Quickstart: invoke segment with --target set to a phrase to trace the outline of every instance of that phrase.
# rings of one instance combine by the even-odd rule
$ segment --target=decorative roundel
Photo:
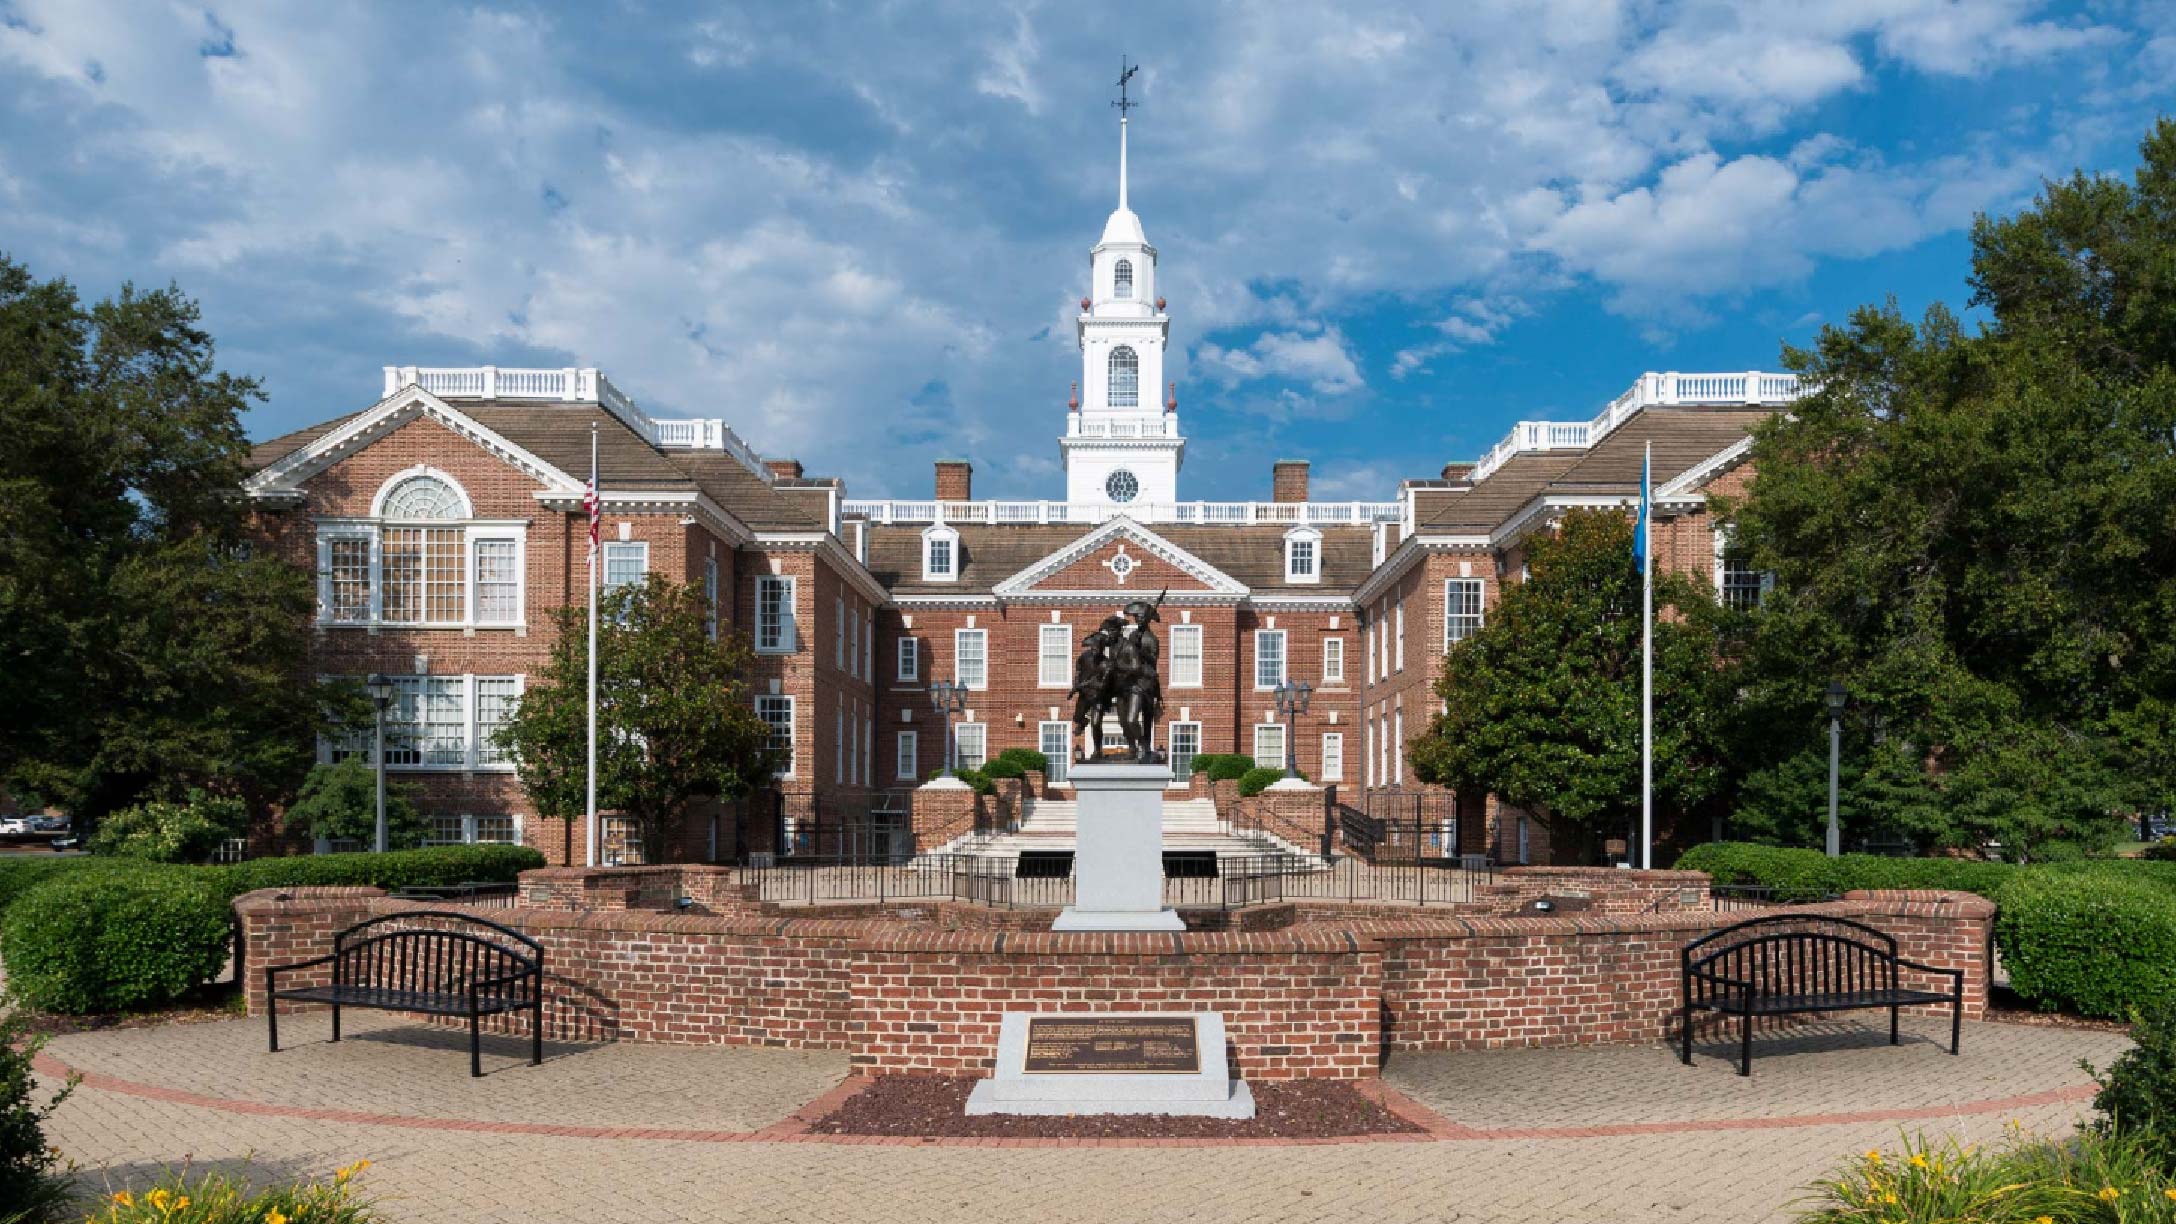
[[[1139,483],[1135,475],[1128,470],[1120,469],[1109,476],[1106,482],[1106,494],[1112,501],[1122,503],[1131,501],[1139,494]]]

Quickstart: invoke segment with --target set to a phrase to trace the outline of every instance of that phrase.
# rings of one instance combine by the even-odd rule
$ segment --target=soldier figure
[[[1108,683],[1129,754],[1136,763],[1159,763],[1162,755],[1153,748],[1153,732],[1162,710],[1160,681],[1157,674],[1161,644],[1150,626],[1160,618],[1156,609],[1162,598],[1153,604],[1141,599],[1128,604],[1123,613],[1134,621],[1133,632],[1122,637],[1112,650]]]
[[[1075,664],[1073,685],[1067,695],[1076,699],[1072,720],[1074,751],[1084,742],[1083,732],[1088,729],[1094,747],[1087,760],[1100,760],[1103,744],[1102,715],[1111,703],[1110,687],[1111,657],[1114,646],[1124,638],[1124,619],[1114,614],[1105,618],[1099,629],[1085,638]]]

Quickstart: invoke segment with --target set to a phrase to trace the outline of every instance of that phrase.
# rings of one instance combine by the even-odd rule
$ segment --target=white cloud
[[[1245,349],[1229,349],[1205,342],[1194,354],[1202,369],[1228,384],[1271,377],[1303,384],[1318,395],[1339,396],[1361,389],[1366,383],[1344,337],[1336,328],[1315,325],[1303,331],[1263,332]]]

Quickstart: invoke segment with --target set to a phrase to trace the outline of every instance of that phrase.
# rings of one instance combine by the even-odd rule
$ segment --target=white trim
[[[759,548],[773,551],[812,552],[824,558],[866,598],[874,605],[883,606],[892,601],[892,593],[863,566],[835,535],[820,532],[763,532],[755,534],[754,541]]]
[[[1319,766],[1316,782],[1342,782],[1344,778],[1344,758],[1343,743],[1344,737],[1342,732],[1322,732],[1321,737],[1321,755],[1318,762]],[[1331,747],[1333,743],[1337,746],[1334,758],[1337,767],[1333,770],[1331,764],[1333,757]]]
[[[791,655],[799,650],[798,618],[798,575],[755,574],[753,621],[752,628],[755,653],[767,655]],[[783,583],[787,592],[785,601],[786,613],[782,622],[780,639],[775,643],[767,646],[763,644],[763,622],[764,588],[766,583]]]
[[[921,679],[921,640],[910,636],[902,635],[896,642],[894,683],[919,683]]]
[[[1171,647],[1170,684],[1172,688],[1202,688],[1205,683],[1206,662],[1205,655],[1205,630],[1203,625],[1182,623],[1167,626]],[[1180,671],[1182,656],[1179,644],[1183,636],[1194,643],[1192,655],[1192,679],[1183,678]]]
[[[895,734],[894,756],[895,760],[895,780],[910,781],[919,781],[918,748],[918,729],[899,729]]]
[[[990,671],[989,632],[987,628],[955,628],[954,635],[953,683],[963,684],[971,691],[983,691],[988,689]],[[972,683],[961,678],[962,642],[972,635],[979,641],[979,675]]]
[[[1038,687],[1048,689],[1065,689],[1071,685],[1071,664],[1074,652],[1074,643],[1071,624],[1066,622],[1039,624],[1037,638],[1037,655]],[[1059,648],[1055,656],[1056,673],[1054,678],[1049,667],[1052,662],[1050,646],[1054,640]]]
[[[245,495],[254,498],[301,497],[300,483],[354,451],[361,449],[418,416],[428,417],[553,489],[579,499],[585,484],[419,388],[410,386],[393,392],[349,421],[248,476],[241,485]]]
[[[1208,593],[1243,597],[1250,592],[1243,584],[1128,517],[1118,515],[1045,558],[994,585],[991,593],[1000,598],[1029,596],[1048,597],[1054,593],[1033,590],[1036,584],[1057,574],[1116,539],[1126,539],[1202,583]],[[1115,592],[1106,591],[1098,593],[1080,592],[1110,598]]]
[[[1321,584],[1323,568],[1323,532],[1311,526],[1297,526],[1286,532],[1283,538],[1284,576],[1288,584],[1313,585]],[[1303,544],[1309,547],[1309,572],[1303,575],[1295,571],[1296,548]]]
[[[1251,686],[1254,691],[1267,692],[1274,688],[1276,683],[1286,680],[1290,677],[1290,656],[1288,631],[1284,629],[1258,629],[1254,631],[1251,659]],[[1261,683],[1263,658],[1262,653],[1262,642],[1269,637],[1274,637],[1278,643],[1278,663],[1276,680],[1267,686]]]
[[[601,493],[601,514],[676,514],[704,521],[727,543],[737,547],[753,543],[755,536],[748,526],[700,491],[668,490],[642,490],[616,491],[608,487]],[[581,490],[571,495],[555,491],[539,491],[531,495],[545,509],[566,513],[576,513],[582,510]]]
[[[1695,491],[1713,479],[1735,468],[1749,457],[1755,440],[1749,433],[1745,438],[1688,469],[1654,490],[1653,499],[1657,504],[1684,502],[1704,504],[1705,497],[1693,497]]]
[[[371,502],[370,515],[373,520],[439,524],[469,521],[475,519],[474,504],[462,483],[449,472],[423,464],[417,464],[391,475],[380,485]],[[384,512],[385,502],[398,486],[419,477],[437,480],[450,488],[459,501],[461,513],[444,519],[388,519]]]
[[[1444,631],[1442,650],[1446,654],[1454,644],[1480,631],[1487,624],[1486,580],[1478,577],[1449,577],[1443,580],[1441,609]],[[1451,592],[1454,586],[1463,587],[1469,585],[1477,592],[1471,629],[1457,637],[1452,637],[1453,619],[1451,607]]]
[[[786,753],[788,758],[784,768],[773,775],[774,779],[794,779],[797,775],[799,741],[798,736],[798,699],[792,694],[765,694],[756,694],[753,700],[755,710],[761,719],[765,702],[783,703],[787,733]],[[769,725],[770,719],[762,719]]]
[[[1285,737],[1287,729],[1285,724],[1276,722],[1253,723],[1253,737],[1250,746],[1250,757],[1254,760],[1256,767],[1282,769],[1286,762],[1286,748]],[[1273,762],[1262,761],[1262,740],[1265,732],[1274,732],[1278,744]]]
[[[1392,583],[1396,581],[1428,551],[1451,551],[1492,553],[1494,545],[1488,535],[1413,535],[1406,538],[1352,593],[1352,603],[1361,607],[1371,603]]]
[[[957,530],[941,522],[926,528],[921,534],[922,580],[928,582],[958,582],[962,568],[961,537]],[[939,543],[946,544],[947,566],[941,570],[934,566],[934,546]]]
[[[1342,635],[1328,635],[1322,638],[1322,665],[1320,683],[1323,687],[1342,686],[1347,683],[1346,670],[1346,638]],[[1333,645],[1337,664],[1334,675],[1330,666]]]

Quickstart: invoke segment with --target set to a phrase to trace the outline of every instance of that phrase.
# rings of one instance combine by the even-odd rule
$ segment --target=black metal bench
[[[1694,1012],[1702,1010],[1738,1017],[1740,1025],[1740,1075],[1749,1075],[1754,1018],[1882,1008],[1890,1011],[1890,1043],[1899,1043],[1898,1016],[1902,1006],[1947,1003],[1952,1007],[1951,1054],[1959,1052],[1964,972],[1914,962],[1898,956],[1894,937],[1857,921],[1817,915],[1783,914],[1750,919],[1694,940],[1682,949],[1681,1061],[1690,1066]],[[1902,987],[1898,970],[1948,976],[1953,981],[1948,992]]]
[[[542,993],[544,951],[540,943],[509,928],[465,914],[442,911],[415,911],[370,919],[337,933],[331,955],[265,969],[269,1048],[279,1051],[277,1002],[283,999],[332,1005],[332,1041],[339,1042],[342,1008],[356,1007],[468,1018],[472,1076],[480,1076],[481,1017],[524,1010],[531,1012],[532,1066],[541,1063],[543,1036]],[[279,974],[329,964],[333,973],[330,983],[279,989]],[[419,920],[457,924],[457,928],[410,926]],[[492,934],[489,938],[461,927],[483,928]]]

